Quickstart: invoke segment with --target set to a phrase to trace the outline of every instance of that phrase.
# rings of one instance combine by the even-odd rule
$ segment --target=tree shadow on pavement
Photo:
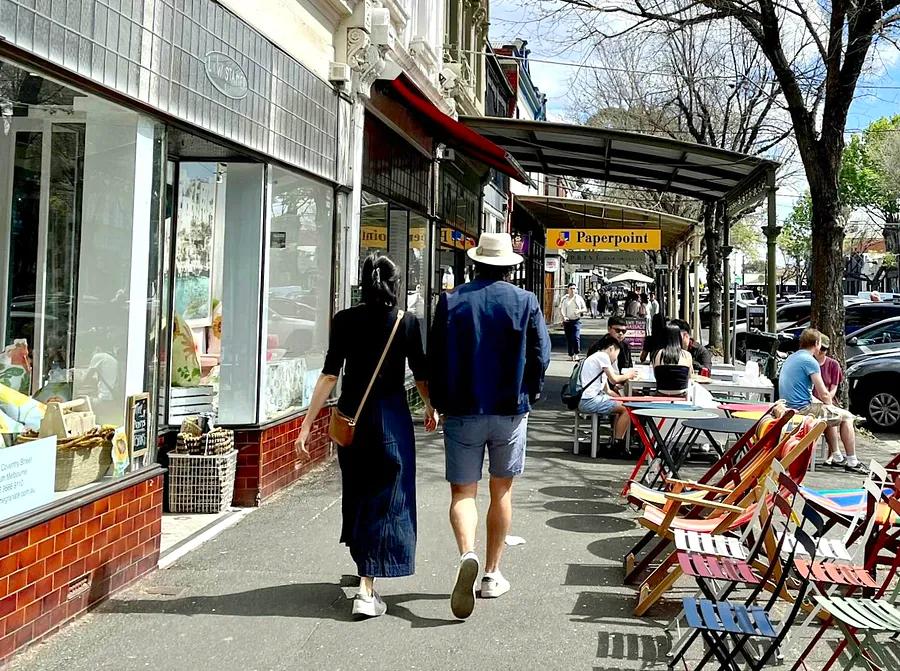
[[[618,535],[624,532],[634,530],[634,523],[629,520],[606,515],[584,514],[574,514],[557,517],[547,520],[546,525],[558,530],[582,533],[605,534],[614,533]]]
[[[202,595],[168,599],[133,599],[121,596],[110,600],[98,608],[98,612],[129,614],[202,615],[256,617],[292,617],[318,619],[328,619],[341,622],[356,622],[351,613],[351,601],[338,583],[299,583],[267,587],[220,595]],[[460,624],[462,621],[422,617],[401,604],[425,600],[449,600],[449,594],[406,593],[382,596],[388,607],[387,615],[407,620],[413,628],[422,628]]]
[[[606,501],[578,499],[576,500],[558,500],[550,501],[544,504],[544,508],[549,511],[567,514],[582,514],[605,515],[620,513],[624,510],[624,506],[617,505]]]

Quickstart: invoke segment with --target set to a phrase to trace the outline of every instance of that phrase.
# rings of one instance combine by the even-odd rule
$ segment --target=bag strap
[[[352,421],[352,425],[356,425],[362,412],[364,406],[378,376],[385,360],[390,347],[398,330],[400,324],[404,315],[404,310],[398,310],[398,314],[386,344],[366,390],[361,400],[356,413]]]

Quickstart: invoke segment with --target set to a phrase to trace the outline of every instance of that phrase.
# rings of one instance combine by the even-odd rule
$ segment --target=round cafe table
[[[766,410],[740,410],[731,413],[732,418],[747,420],[757,421],[765,414]]]
[[[737,412],[753,412],[757,411],[763,413],[770,409],[773,405],[770,403],[722,403],[718,405],[720,409],[731,415]]]
[[[678,478],[679,454],[674,449],[677,444],[677,439],[684,433],[684,426],[675,436],[675,440],[670,443],[677,421],[705,420],[720,418],[715,411],[698,408],[668,407],[640,408],[633,410],[631,414],[640,426],[641,431],[652,436],[652,440],[645,442],[645,449],[639,464],[645,456],[650,458],[648,465],[640,479],[645,485],[652,475],[652,480],[648,486],[655,486],[665,470],[670,477]],[[657,420],[675,420],[671,428],[662,436]],[[654,468],[654,462],[661,464],[662,468]]]

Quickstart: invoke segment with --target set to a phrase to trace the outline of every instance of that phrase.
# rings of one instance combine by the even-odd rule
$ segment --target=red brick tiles
[[[0,665],[16,650],[53,632],[70,619],[156,567],[159,555],[162,506],[162,476],[157,476],[14,535],[0,539]]]
[[[260,431],[237,432],[235,437],[236,445],[239,449],[237,471],[233,504],[239,506],[254,506],[278,491],[294,482],[316,464],[331,457],[333,449],[327,433],[331,408],[325,408],[317,417],[312,430],[308,457],[297,458],[294,448],[294,442],[298,434],[303,418],[299,417]]]

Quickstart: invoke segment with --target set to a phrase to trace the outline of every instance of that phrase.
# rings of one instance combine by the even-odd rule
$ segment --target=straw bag
[[[332,410],[329,428],[329,436],[333,442],[342,447],[349,447],[353,442],[356,426],[364,406],[378,376],[403,317],[404,311],[398,310],[397,317],[384,349],[367,388],[359,404],[355,416],[351,418],[345,415],[335,406]]]

